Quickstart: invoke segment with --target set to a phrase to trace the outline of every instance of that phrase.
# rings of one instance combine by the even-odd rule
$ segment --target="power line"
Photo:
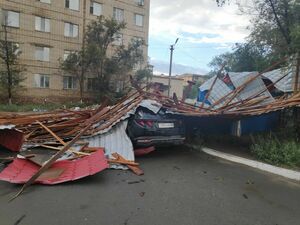
[[[185,55],[192,59],[196,62],[200,63],[201,64],[205,62],[200,60],[199,60],[188,53],[184,51],[181,49],[176,49],[178,50]]]

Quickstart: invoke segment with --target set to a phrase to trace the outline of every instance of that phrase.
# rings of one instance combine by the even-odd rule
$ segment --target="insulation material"
[[[102,148],[99,150],[89,156],[75,160],[65,160],[56,162],[51,166],[49,171],[47,171],[39,177],[36,181],[36,183],[51,185],[57,184],[65,182],[77,180],[87,176],[93,175],[109,167]],[[0,174],[0,180],[7,181],[11,183],[23,184],[27,182],[41,167],[27,160],[17,158],[3,170]]]
[[[127,160],[132,161],[135,159],[133,149],[133,145],[131,141],[126,132],[128,122],[129,121],[125,120],[116,125],[111,129],[107,132],[103,134],[90,137],[86,137],[82,139],[81,140],[85,142],[88,142],[90,147],[95,147],[100,146],[105,148],[105,153],[109,158],[113,158],[111,153],[117,153]],[[125,166],[113,165],[112,168],[119,169],[127,169],[127,167]]]
[[[282,79],[282,80],[275,84],[275,87],[279,90],[283,92],[292,92],[293,90],[293,77],[296,72],[295,68],[291,68],[293,67],[289,68],[285,68],[273,70],[266,73],[262,74],[262,77],[268,79],[274,83],[286,74],[288,73],[288,75]]]
[[[266,87],[261,77],[257,77],[256,79],[251,82],[239,93],[237,97],[239,100],[243,100],[248,99],[255,95],[256,94],[261,92],[266,89]],[[257,76],[257,72],[245,72],[237,73],[231,72],[230,71],[229,76],[232,82],[235,87],[239,87],[245,83],[250,79],[256,76]],[[266,90],[259,96],[263,96],[268,98],[261,103],[262,104],[266,104],[273,101],[274,100],[272,96],[269,92],[270,91]]]

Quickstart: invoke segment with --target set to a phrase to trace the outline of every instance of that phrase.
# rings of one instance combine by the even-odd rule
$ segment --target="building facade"
[[[171,77],[170,84],[170,97],[171,95],[172,97],[174,92],[178,98],[181,99],[182,99],[183,96],[184,86],[186,86],[186,81],[185,83],[184,79],[173,77]],[[151,83],[156,86],[156,88],[160,90],[163,94],[163,95],[168,96],[169,78],[169,76],[159,75],[153,75],[151,79]]]
[[[192,81],[190,82],[195,82],[204,83],[208,78],[208,77],[204,75],[194,74],[181,74],[183,75],[178,75],[175,77],[181,78],[185,80],[185,82]]]
[[[8,40],[18,44],[22,53],[20,56],[20,64],[25,65],[26,69],[24,72],[26,78],[23,84],[25,88],[22,96],[31,100],[38,99],[47,99],[55,101],[61,99],[68,99],[78,95],[79,90],[78,83],[74,77],[63,73],[60,68],[60,61],[66,58],[73,51],[81,50],[83,39],[87,25],[101,15],[107,18],[112,17],[119,21],[124,21],[127,27],[116,38],[114,45],[128,44],[132,38],[144,39],[146,45],[143,50],[145,60],[148,54],[147,49],[148,40],[150,0],[1,0],[0,3],[2,23],[6,23],[8,34]],[[85,95],[90,96],[89,83],[86,79],[85,90]]]

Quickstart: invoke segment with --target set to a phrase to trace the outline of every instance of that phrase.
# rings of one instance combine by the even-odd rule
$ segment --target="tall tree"
[[[238,44],[237,43],[233,49],[233,52],[228,52],[215,57],[209,64],[214,74],[225,64],[225,71],[241,72],[244,71],[260,71],[267,67],[274,59],[270,57],[264,49],[257,46],[254,43],[250,42],[248,43]]]
[[[78,77],[81,91],[81,98],[82,98],[84,87],[84,81],[87,74],[92,77],[96,77],[93,81],[93,86],[98,93],[99,97],[108,96],[113,98],[114,86],[117,85],[118,81],[123,80],[129,75],[136,64],[143,62],[143,53],[142,46],[145,42],[141,40],[133,40],[126,46],[120,41],[120,34],[126,26],[123,22],[120,23],[112,18],[107,19],[101,15],[97,20],[91,22],[88,26],[85,37],[85,46],[80,51],[70,54],[66,60],[61,65],[62,69],[67,73],[74,74]]]
[[[120,23],[114,19],[107,19],[101,15],[96,21],[93,21],[89,24],[86,35],[86,41],[87,45],[86,47],[91,57],[90,59],[92,67],[98,78],[104,78],[104,69],[105,63],[109,58],[108,53],[108,49],[110,45],[114,42],[118,35],[127,25],[123,22]]]
[[[150,79],[151,81],[151,79],[153,75],[153,70],[152,66],[148,64],[147,66],[143,68],[136,71],[135,76],[135,80],[139,83],[147,83]]]
[[[299,28],[300,20],[300,6],[299,1],[291,0],[255,0],[253,6],[254,4],[254,9],[257,15],[253,16],[251,29],[251,33],[249,37],[250,41],[254,42],[269,50],[271,54],[277,54],[278,56],[293,55],[300,50],[298,33],[300,32]]]
[[[225,61],[227,62],[226,70],[239,72],[242,71],[261,71],[269,65],[282,58],[287,56],[293,58],[300,52],[300,7],[299,0],[251,0],[247,1],[243,0],[237,0],[235,1],[239,6],[240,10],[243,14],[247,14],[251,19],[251,25],[249,26],[250,34],[247,38],[245,44],[238,44],[233,48],[233,52],[223,54],[214,58],[209,65],[212,67],[212,73],[218,70]],[[218,4],[220,6],[230,2],[230,0],[215,0]]]
[[[68,74],[73,75],[75,75],[76,79],[78,80],[80,92],[80,99],[81,103],[83,102],[84,92],[84,83],[86,79],[86,75],[87,75],[90,64],[90,60],[87,57],[88,54],[86,53],[85,48],[82,48],[82,50],[70,53],[66,59],[62,61],[61,62],[61,66],[62,70]]]
[[[17,43],[14,43],[8,40],[8,33],[6,25],[2,25],[0,40],[0,65],[1,63],[0,72],[0,86],[6,91],[8,100],[8,104],[12,104],[13,95],[21,86],[21,82],[25,79],[22,75],[22,71],[26,69],[19,64],[19,57],[21,52]]]
[[[240,8],[242,13],[247,14],[251,16],[251,24],[249,28],[251,32],[248,40],[253,43],[269,52],[269,54],[277,55],[278,57],[288,55],[295,55],[295,53],[300,52],[300,7],[299,0],[252,0],[248,1],[238,0],[236,1]],[[231,0],[216,0],[216,1],[220,7]]]

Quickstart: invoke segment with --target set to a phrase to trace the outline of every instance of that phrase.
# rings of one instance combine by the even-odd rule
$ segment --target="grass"
[[[245,155],[249,155],[250,158],[254,158],[261,161],[274,165],[294,169],[300,169],[300,144],[297,137],[295,137],[298,132],[294,129],[286,129],[282,130],[279,130],[275,133],[259,134],[255,136],[247,136],[240,138],[235,137],[228,135],[218,135],[202,136],[196,135],[190,142],[190,147],[196,149],[206,145],[210,146],[217,149],[217,151],[220,146],[220,150],[231,153],[241,153],[241,156]]]
[[[65,104],[48,103],[46,104],[14,104],[10,105],[6,104],[0,104],[0,112],[21,112],[40,111],[50,111],[58,109],[69,108],[80,107],[80,108],[88,106],[88,104],[75,103]]]
[[[281,166],[286,166],[294,168],[300,168],[300,144],[297,139],[289,138],[278,138],[275,134],[269,133],[271,134],[258,136],[254,138],[254,143],[251,147],[251,150],[255,157],[263,161],[274,165]]]

